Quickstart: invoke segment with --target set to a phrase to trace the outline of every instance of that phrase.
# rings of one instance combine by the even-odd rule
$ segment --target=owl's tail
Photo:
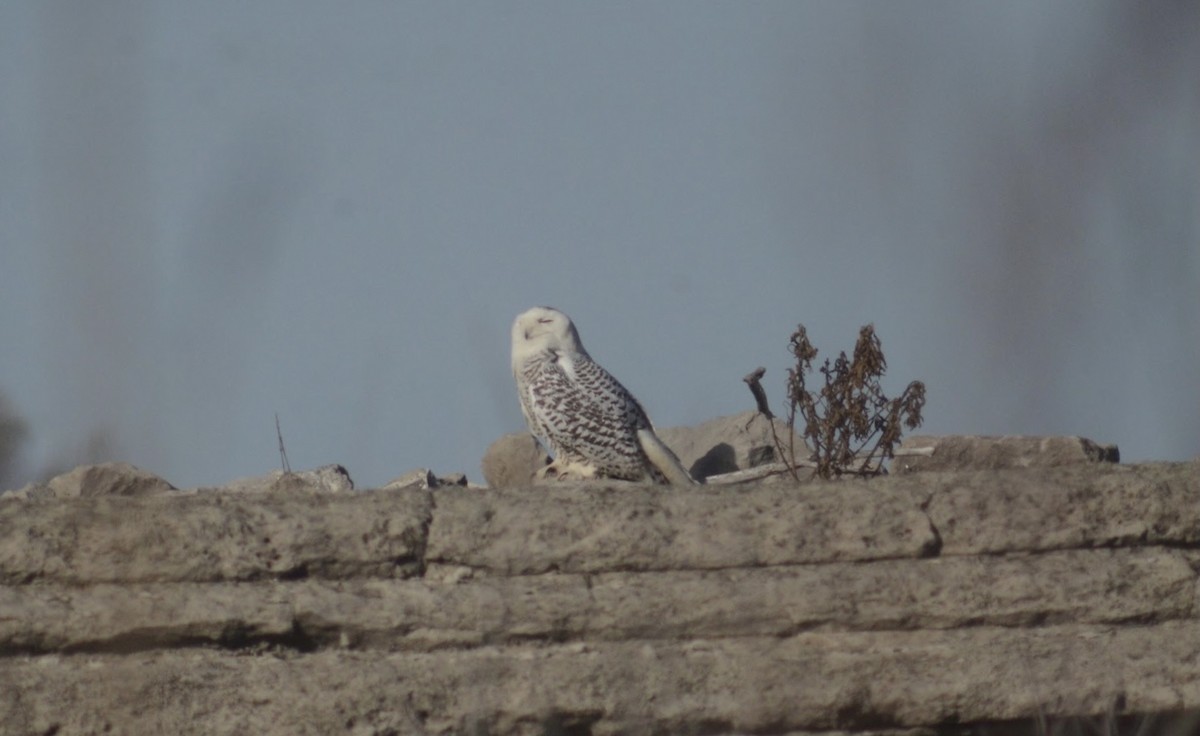
[[[672,450],[663,443],[651,429],[638,429],[637,435],[641,448],[653,466],[658,469],[671,485],[687,486],[697,484],[697,481],[693,479]]]

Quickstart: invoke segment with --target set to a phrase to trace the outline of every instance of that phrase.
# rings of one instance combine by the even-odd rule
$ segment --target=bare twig
[[[768,400],[765,391],[761,385],[760,381],[765,374],[765,367],[759,367],[745,376],[743,380],[749,387],[755,399],[758,412],[764,415],[769,419],[773,419],[774,416],[768,405]]]
[[[820,464],[816,460],[801,459],[793,463],[788,461],[769,463],[741,470],[710,476],[704,481],[708,485],[728,485],[758,480],[771,476],[789,473],[795,476],[797,468],[806,468],[814,470],[814,475]],[[850,469],[845,471],[843,475],[870,476],[878,475],[878,471],[873,469],[863,470]]]
[[[707,485],[729,485],[757,480],[774,475],[789,473],[795,476],[795,469],[789,462],[775,462],[746,469],[708,477],[705,481]],[[805,463],[814,467],[816,463]]]
[[[777,457],[783,464],[786,470],[796,481],[800,480],[797,468],[805,464],[796,460],[794,444],[795,436],[794,427],[795,405],[789,403],[789,416],[785,426],[789,428],[788,441],[786,448],[778,435],[775,419],[771,417],[767,418],[773,443]]]
[[[794,460],[794,450],[791,440],[786,452],[781,440],[778,436],[775,424],[775,417],[769,408],[766,394],[761,384],[761,380],[765,373],[765,367],[758,367],[742,379],[749,387],[756,401],[757,411],[765,417],[769,425],[773,443],[779,460],[792,459],[792,463],[785,463],[786,469],[792,475],[794,480],[800,481]],[[794,432],[791,438],[794,442]]]
[[[280,426],[280,421],[277,413],[275,413],[275,421],[277,433],[279,451],[284,472],[287,474],[291,473],[290,465],[287,457]]]

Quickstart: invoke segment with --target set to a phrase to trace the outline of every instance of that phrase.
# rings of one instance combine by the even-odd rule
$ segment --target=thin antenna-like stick
[[[287,474],[291,473],[290,465],[287,457],[280,426],[280,422],[277,411],[275,414],[275,422],[277,433],[279,451],[283,467],[283,471]]]

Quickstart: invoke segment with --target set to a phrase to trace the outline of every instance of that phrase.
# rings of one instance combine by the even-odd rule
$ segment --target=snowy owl
[[[602,477],[680,485],[695,483],[673,452],[656,435],[643,407],[616,379],[590,357],[582,345],[577,330],[567,315],[549,307],[535,307],[517,316],[512,329],[512,366],[525,419],[532,434],[548,447],[555,461],[540,472],[581,478]]]

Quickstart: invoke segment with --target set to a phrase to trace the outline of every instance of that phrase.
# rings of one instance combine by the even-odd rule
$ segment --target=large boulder
[[[662,440],[673,449],[690,473],[698,480],[749,469],[787,459],[789,430],[785,422],[777,418],[768,418],[758,411],[749,411],[738,414],[715,418],[694,426],[665,428],[657,431]],[[809,453],[802,438],[796,435],[792,445],[797,460],[807,459]],[[776,435],[784,449],[784,456],[780,456],[775,443]]]
[[[549,457],[536,440],[527,432],[506,434],[492,443],[487,449],[481,462],[482,472],[487,485],[493,488],[505,488],[527,486],[533,482],[535,473],[549,462]]]

